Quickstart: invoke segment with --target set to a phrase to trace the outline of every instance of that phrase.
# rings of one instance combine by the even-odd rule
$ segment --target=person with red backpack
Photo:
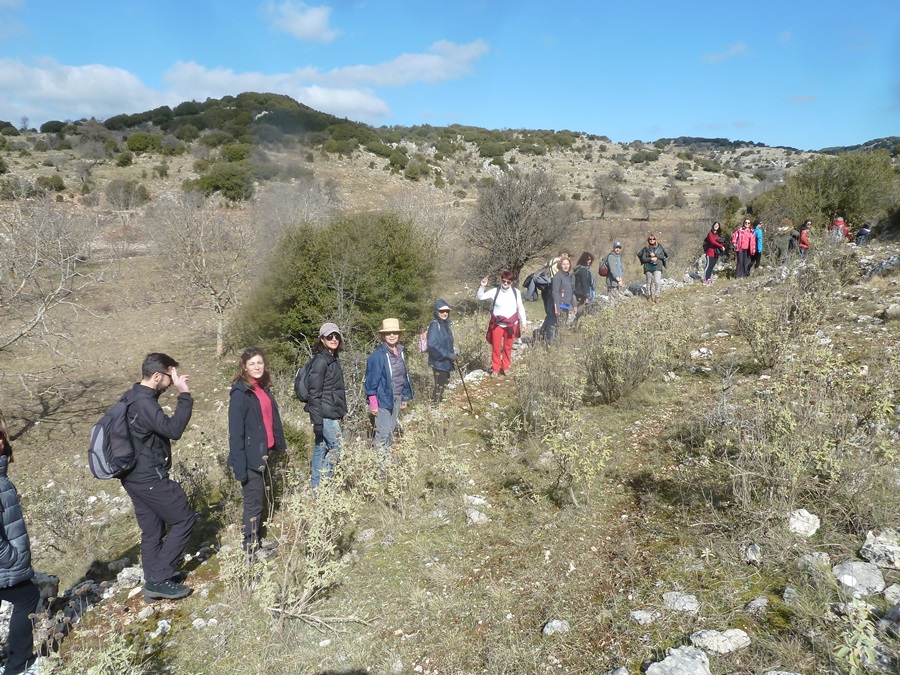
[[[478,300],[492,300],[491,315],[486,337],[492,348],[491,377],[505,376],[511,365],[512,345],[516,338],[527,331],[527,320],[521,295],[514,286],[515,274],[508,268],[501,273],[501,285],[495,289],[488,290],[489,276],[482,279],[476,296]]]

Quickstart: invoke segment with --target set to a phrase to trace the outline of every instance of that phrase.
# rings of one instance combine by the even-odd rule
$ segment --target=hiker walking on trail
[[[434,307],[433,319],[427,330],[427,341],[428,363],[433,370],[434,380],[434,387],[432,397],[432,403],[439,404],[442,400],[444,390],[449,382],[450,376],[458,359],[458,353],[455,349],[450,319],[451,307],[443,300],[438,300]]]
[[[406,364],[403,345],[399,343],[403,333],[398,318],[388,318],[383,320],[379,334],[382,341],[367,358],[365,377],[365,394],[368,401],[370,413],[375,419],[375,449],[384,455],[388,454],[398,423],[400,409],[405,409],[414,395]]]
[[[567,323],[570,309],[574,306],[574,280],[571,274],[571,259],[564,258],[559,261],[559,268],[551,283],[551,289],[552,305],[551,310],[548,314],[542,329],[547,340],[552,341],[556,338],[559,322]]]
[[[753,245],[753,251],[751,255],[748,267],[748,271],[754,268],[758,269],[760,267],[763,250],[763,237],[762,222],[760,219],[756,219],[753,224],[752,234],[754,238]]]
[[[314,489],[319,486],[322,480],[330,478],[339,459],[342,448],[342,434],[340,424],[347,412],[345,382],[338,355],[344,350],[343,336],[335,323],[327,322],[320,327],[314,356],[309,368],[308,381],[308,399],[304,409],[309,415],[314,432],[314,445],[311,463],[311,485]]]
[[[735,278],[741,278],[749,276],[750,263],[752,254],[755,249],[755,237],[751,229],[751,220],[745,219],[740,228],[736,229],[732,235],[732,245],[736,255],[736,263]]]
[[[180,439],[191,418],[193,402],[188,383],[188,376],[177,373],[178,362],[164,353],[151,353],[146,356],[141,367],[141,380],[128,392],[130,429],[137,459],[134,469],[120,479],[134,506],[136,519],[142,533],[141,556],[145,582],[143,592],[145,599],[180,599],[190,594],[191,588],[179,582],[177,564],[189,539],[197,516],[190,506],[186,494],[179,483],[169,478],[172,461],[171,441]],[[176,408],[171,418],[164,413],[158,399],[173,384],[178,392]]]
[[[624,286],[623,277],[622,243],[618,241],[616,241],[611,252],[608,253],[601,264],[601,271],[605,268],[607,272],[605,276],[607,290],[607,294],[611,303],[614,304],[619,300],[621,290]]]
[[[594,259],[593,255],[588,252],[583,252],[580,257],[572,274],[574,290],[576,321],[584,314],[589,312],[594,289],[594,277],[590,268],[593,263]]]
[[[476,296],[478,300],[492,300],[489,324],[486,337],[492,348],[491,377],[505,376],[511,366],[511,358],[512,346],[516,338],[528,330],[525,310],[521,295],[514,286],[515,274],[508,269],[501,272],[501,282],[498,287],[488,290],[489,277],[485,276],[481,281]]]
[[[21,674],[31,671],[32,666],[39,669],[38,659],[33,650],[33,626],[30,616],[36,611],[40,598],[40,591],[33,581],[34,573],[31,563],[31,553],[29,537],[15,486],[8,477],[8,467],[13,461],[13,454],[5,421],[0,414],[0,599],[12,605],[6,648],[8,656],[3,673]]]
[[[704,250],[707,260],[704,275],[704,285],[708,285],[712,283],[711,276],[718,259],[719,255],[725,251],[725,246],[720,223],[715,221],[706,237],[704,244]]]
[[[646,279],[648,301],[655,302],[659,301],[661,293],[661,287],[662,271],[666,268],[668,255],[654,234],[650,234],[647,240],[647,245],[638,252],[637,256],[642,264]]]
[[[241,486],[243,506],[242,521],[242,548],[250,556],[264,555],[259,551],[271,549],[273,543],[263,540],[264,508],[267,501],[271,502],[272,492],[266,500],[266,482],[271,486],[271,467],[277,452],[287,450],[279,409],[271,389],[271,378],[263,351],[255,346],[243,351],[238,361],[238,372],[233,379],[229,397],[228,419],[229,435],[229,452],[228,463]]]

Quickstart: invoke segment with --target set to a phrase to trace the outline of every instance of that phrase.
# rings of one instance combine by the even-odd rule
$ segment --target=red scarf
[[[258,379],[251,378],[254,383],[253,392],[259,401],[264,425],[267,437],[267,447],[271,450],[275,445],[273,418],[273,406],[272,401],[268,393],[260,387]]]

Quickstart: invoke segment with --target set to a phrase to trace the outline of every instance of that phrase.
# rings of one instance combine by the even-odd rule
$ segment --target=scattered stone
[[[702,630],[692,633],[690,637],[692,643],[696,646],[710,653],[725,654],[748,647],[752,642],[746,632],[740,629],[729,629],[722,632],[714,630]]]
[[[818,530],[820,523],[818,516],[810,513],[805,509],[800,509],[790,513],[789,526],[789,530],[793,533],[808,537],[812,536]]]
[[[797,561],[797,567],[808,572],[820,572],[831,567],[831,562],[828,554],[821,552],[813,552],[801,556]]]
[[[124,557],[117,560],[108,563],[107,568],[108,570],[117,574],[127,567],[130,561],[128,557]]]
[[[900,604],[895,604],[877,623],[878,630],[883,633],[895,638],[900,638]]]
[[[142,585],[144,581],[142,568],[137,566],[123,568],[117,575],[116,584],[122,587],[132,587]]]
[[[887,307],[879,318],[885,321],[896,321],[900,320],[900,304],[892,304]]]
[[[711,675],[708,658],[705,652],[697,648],[689,646],[683,646],[676,648],[667,648],[664,661],[651,664],[645,671],[646,675]]]
[[[205,629],[207,625],[206,619],[200,618],[196,618],[192,623],[193,628],[199,630]]]
[[[629,675],[628,667],[619,667],[612,670],[606,671],[605,675]]]
[[[785,603],[792,606],[796,605],[799,599],[799,592],[794,588],[790,586],[785,588],[782,597]]]
[[[466,511],[468,522],[473,525],[482,525],[487,523],[490,521],[489,517],[485,514],[473,508],[466,509]]]
[[[565,620],[554,619],[545,624],[542,630],[542,634],[545,638],[556,633],[566,633],[570,631],[570,624]]]
[[[761,549],[759,545],[755,543],[752,543],[748,545],[742,546],[741,552],[742,558],[745,563],[757,566],[761,564]]]
[[[486,371],[480,370],[475,370],[465,375],[464,380],[467,382],[473,382],[477,383],[487,375]]]
[[[860,552],[860,556],[869,562],[879,567],[890,569],[900,569],[900,533],[892,529],[887,529],[880,531],[869,531]]]
[[[365,543],[370,541],[374,538],[375,534],[375,528],[368,528],[360,532],[357,536],[357,541],[360,543]]]
[[[855,561],[848,561],[835,566],[832,571],[839,582],[853,592],[854,597],[866,596],[883,591],[885,587],[883,575],[878,567],[870,563]]]
[[[630,612],[630,617],[640,625],[649,625],[655,620],[661,617],[661,613],[645,610],[635,610]]]
[[[720,330],[715,335],[716,338],[723,338],[730,337],[730,333],[726,331]]]
[[[169,620],[163,619],[157,622],[157,629],[151,633],[150,633],[149,637],[151,640],[156,638],[169,632],[171,628],[171,624]]]
[[[139,611],[137,616],[138,620],[142,622],[148,620],[155,612],[155,607],[152,605],[147,605]]]
[[[900,584],[892,584],[885,589],[884,594],[885,599],[892,605],[900,603]]]
[[[490,505],[486,499],[478,495],[464,495],[463,501],[466,505],[474,507],[485,507],[490,508]]]
[[[38,588],[40,592],[40,598],[38,608],[43,607],[46,601],[57,596],[59,591],[59,578],[54,575],[50,575],[40,572],[36,572],[32,580]]]
[[[401,675],[404,670],[404,665],[401,659],[396,659],[391,666],[390,671],[393,675]]]
[[[668,592],[663,594],[663,600],[666,607],[673,610],[695,613],[699,610],[699,603],[696,596],[679,592]]]
[[[767,609],[769,602],[767,598],[763,597],[759,597],[752,600],[745,604],[743,611],[753,616],[758,617],[764,614]]]

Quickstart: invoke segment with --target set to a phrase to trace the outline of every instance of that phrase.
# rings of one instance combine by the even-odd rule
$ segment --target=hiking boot
[[[497,378],[499,377],[499,373],[495,371],[492,371],[490,377],[493,378]]]
[[[501,369],[499,372],[499,374],[501,377],[505,377],[507,374],[505,370]]]
[[[145,599],[180,599],[186,597],[192,592],[191,588],[186,585],[170,580],[160,582],[148,581],[144,584],[143,594]]]

